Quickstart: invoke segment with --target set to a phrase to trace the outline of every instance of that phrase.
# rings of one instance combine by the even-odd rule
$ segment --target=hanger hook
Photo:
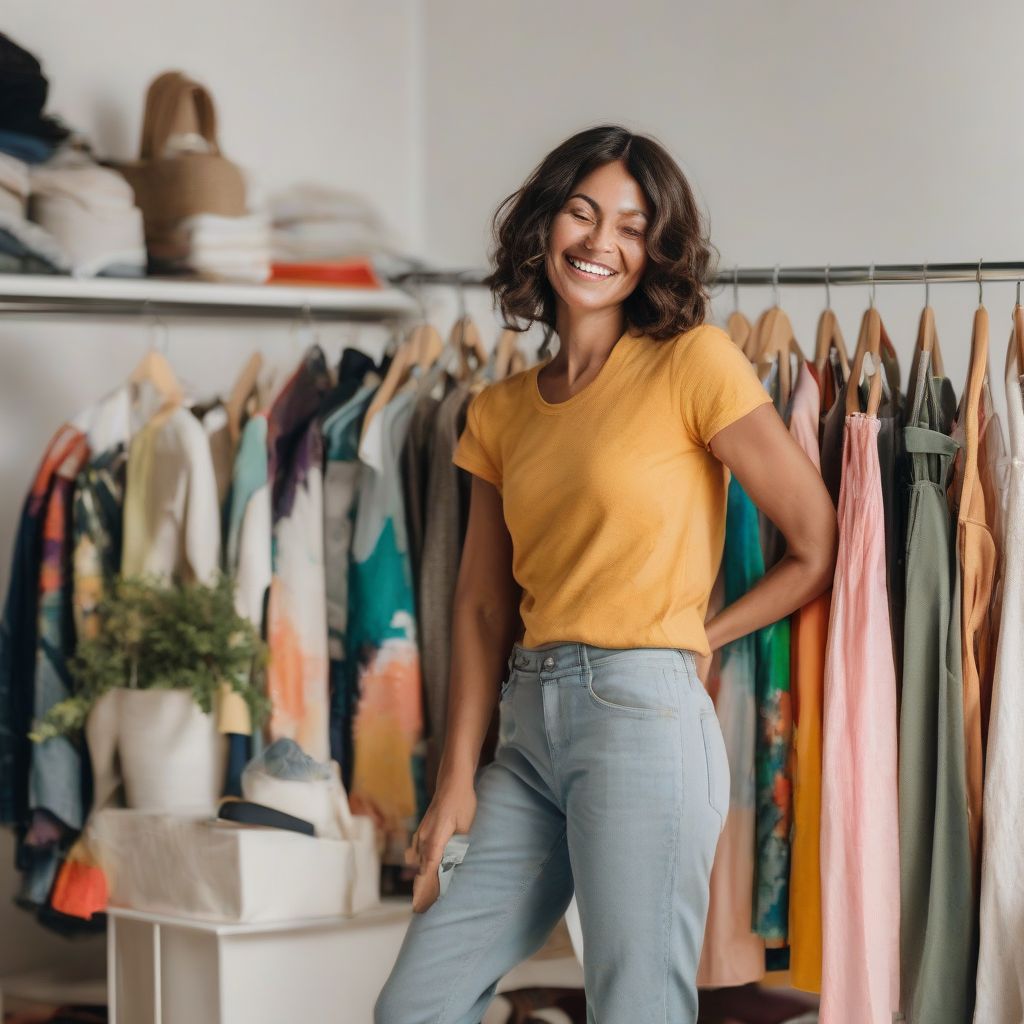
[[[456,281],[460,320],[468,315],[463,280],[464,271],[460,271],[456,273]]]
[[[982,272],[982,259],[979,258],[976,275],[979,293],[979,297],[978,300],[979,306],[983,305],[983,295]]]
[[[777,263],[774,268],[772,284],[773,292],[773,302],[775,306],[779,306],[779,276],[780,268]]]
[[[824,270],[826,298],[826,309],[831,310],[830,278],[830,264],[826,264]]]
[[[1016,305],[1019,306],[1020,304],[1020,297],[1021,281],[1019,278],[1016,283]]]
[[[869,305],[871,309],[875,308],[876,295],[875,272],[875,266],[873,262],[869,265],[869,283],[870,287],[869,300]]]
[[[734,308],[734,312],[738,312],[739,308],[738,274],[739,265],[735,263],[733,271],[733,288]]]
[[[926,307],[930,305],[930,291],[929,293],[930,286],[927,271],[927,262],[922,263],[922,273],[925,289],[925,305]]]
[[[154,309],[152,300],[148,297],[143,301],[142,314],[150,318],[150,346],[160,353],[166,356],[169,346],[169,327],[160,317]]]

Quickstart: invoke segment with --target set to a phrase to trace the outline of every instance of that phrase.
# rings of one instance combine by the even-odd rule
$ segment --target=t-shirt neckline
[[[581,390],[560,402],[549,402],[540,394],[539,381],[539,371],[551,362],[552,356],[531,368],[529,376],[530,390],[535,405],[544,412],[556,413],[579,404],[581,400],[603,388],[613,375],[609,372],[611,365],[621,354],[632,335],[628,326],[610,351],[596,377]]]

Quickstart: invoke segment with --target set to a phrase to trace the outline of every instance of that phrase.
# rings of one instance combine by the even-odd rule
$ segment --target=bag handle
[[[162,158],[169,137],[177,132],[194,130],[209,143],[213,154],[220,155],[217,133],[216,111],[209,91],[202,85],[177,71],[164,72],[152,82],[148,90],[140,148],[140,159],[144,161]]]

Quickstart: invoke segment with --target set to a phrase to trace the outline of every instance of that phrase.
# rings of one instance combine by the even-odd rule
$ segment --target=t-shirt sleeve
[[[501,485],[500,461],[486,417],[486,388],[472,396],[466,412],[466,424],[453,453],[452,460],[454,464],[495,485]]]
[[[761,405],[772,402],[772,398],[758,377],[755,369],[746,356],[725,331],[712,325],[706,325],[695,333],[694,337],[681,353],[678,365],[678,383],[683,421],[693,438],[706,449],[716,433]]]

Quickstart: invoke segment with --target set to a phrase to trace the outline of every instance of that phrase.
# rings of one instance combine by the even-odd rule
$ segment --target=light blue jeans
[[[696,674],[693,652],[674,648],[607,649],[573,641],[534,647],[513,646],[499,703],[499,738],[494,760],[476,773],[477,808],[464,861],[453,868],[447,894],[411,921],[396,962],[375,1006],[375,1024],[479,1024],[502,975],[539,949],[565,911],[575,890],[582,928],[588,1024],[689,1024],[697,1019],[696,975],[706,919],[711,866],[729,802],[729,767],[714,705]]]

